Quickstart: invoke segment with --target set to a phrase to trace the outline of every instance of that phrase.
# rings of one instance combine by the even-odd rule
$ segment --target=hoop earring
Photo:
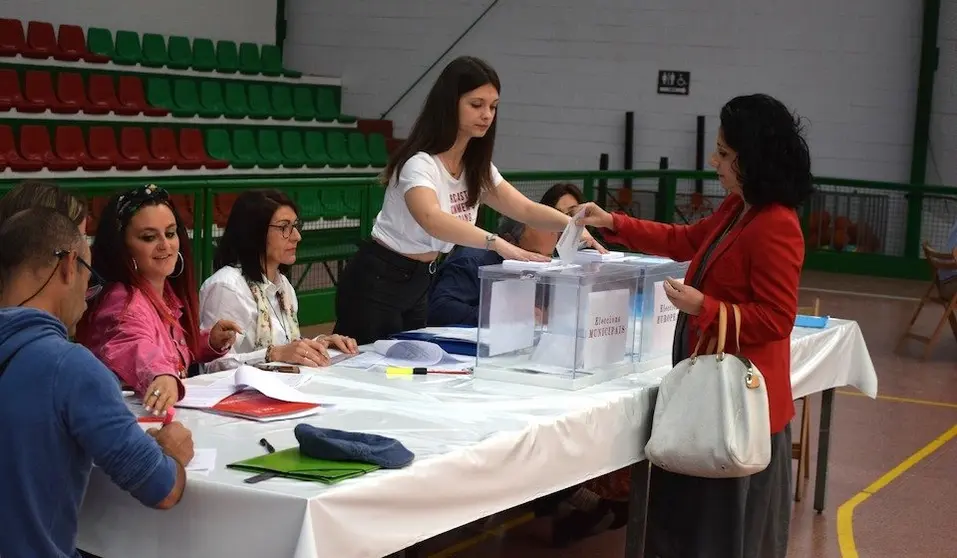
[[[174,273],[167,277],[170,278],[176,278],[180,276],[185,270],[185,261],[183,257],[181,252],[178,252],[178,262],[180,265],[180,269],[178,273],[175,273],[175,267],[174,269]]]

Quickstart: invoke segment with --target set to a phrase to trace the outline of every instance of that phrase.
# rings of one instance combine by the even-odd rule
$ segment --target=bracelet
[[[491,233],[487,234],[486,239],[485,250],[489,250],[490,249],[492,244],[498,237],[498,235],[494,233]]]
[[[271,353],[275,345],[269,344],[266,349],[265,356],[264,354],[265,362],[272,362],[271,358]]]

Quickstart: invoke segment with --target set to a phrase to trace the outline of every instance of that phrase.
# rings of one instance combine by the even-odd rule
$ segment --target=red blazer
[[[729,305],[726,350],[749,358],[765,377],[769,401],[771,433],[776,433],[784,429],[794,415],[790,370],[790,337],[796,317],[799,279],[804,257],[805,243],[796,212],[779,205],[749,210],[711,253],[699,290],[704,294],[703,308],[699,316],[689,316],[688,326],[691,348],[704,331],[709,338],[717,334],[718,301],[738,304],[741,311],[741,346],[734,347],[734,317]],[[632,249],[681,261],[690,261],[685,281],[691,282],[708,247],[734,217],[744,201],[737,195],[729,195],[712,215],[690,225],[674,225],[636,219],[619,213],[613,214],[614,232],[602,234],[611,242],[625,245]]]

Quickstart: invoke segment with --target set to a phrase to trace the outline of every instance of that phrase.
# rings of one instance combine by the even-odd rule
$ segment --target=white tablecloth
[[[184,498],[172,511],[148,510],[114,486],[95,468],[80,516],[80,548],[104,556],[171,557],[381,557],[480,518],[641,460],[650,429],[655,388],[669,365],[573,392],[479,380],[460,376],[436,376],[390,379],[381,372],[334,368],[310,371],[314,377],[302,390],[322,394],[334,407],[305,420],[263,424],[194,411],[180,411],[178,417],[193,431],[196,448],[217,448],[217,468],[208,477],[191,474]],[[252,486],[241,481],[251,474],[225,469],[225,464],[263,453],[257,441],[265,436],[278,450],[297,445],[292,430],[298,422],[346,430],[374,432],[397,438],[417,455],[412,465],[400,470],[376,472],[332,486],[275,478]],[[832,319],[827,330],[794,330],[794,396],[849,384],[872,396],[876,395],[877,379],[857,323]],[[205,384],[217,374],[190,380]]]

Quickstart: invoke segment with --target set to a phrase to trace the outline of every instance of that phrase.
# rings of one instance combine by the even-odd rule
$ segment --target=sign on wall
[[[658,77],[657,93],[671,95],[689,95],[690,83],[690,71],[659,70]]]

